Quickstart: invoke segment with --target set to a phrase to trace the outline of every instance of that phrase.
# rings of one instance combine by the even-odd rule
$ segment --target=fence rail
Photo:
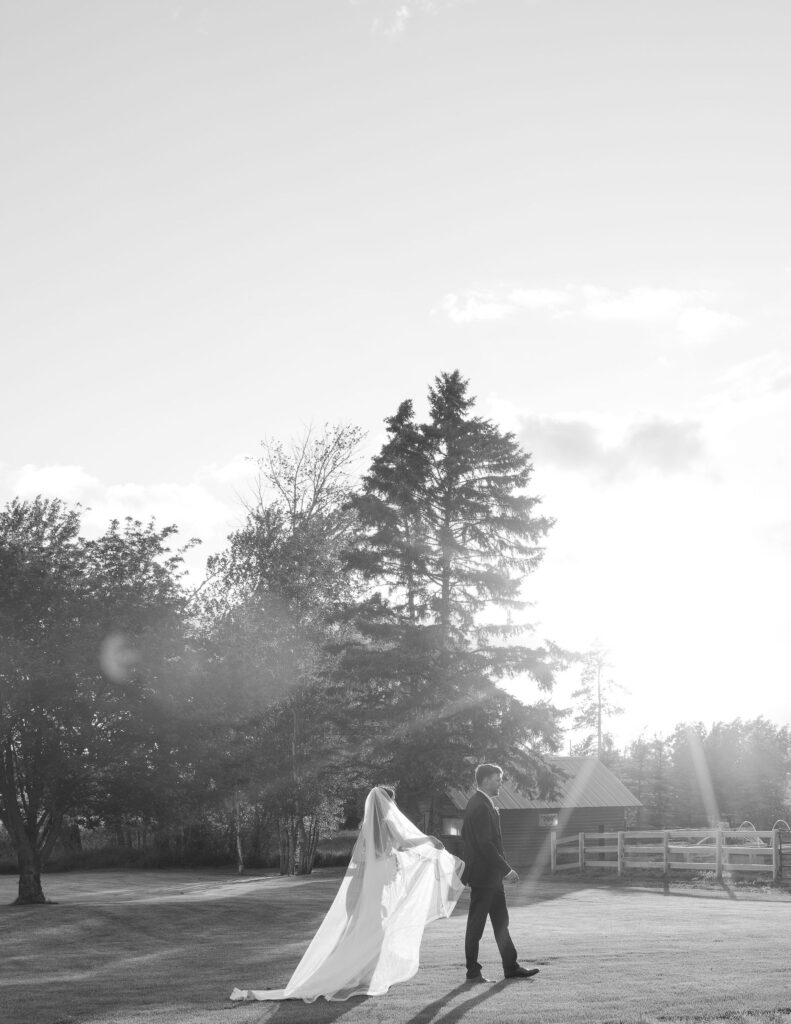
[[[625,870],[661,870],[665,876],[672,871],[711,871],[720,879],[724,873],[740,872],[771,875],[773,881],[781,877],[783,866],[783,834],[787,836],[785,852],[788,869],[791,850],[791,836],[776,829],[766,831],[711,829],[676,829],[585,833],[562,837],[552,831],[550,847],[552,872],[581,871],[594,868],[613,871],[620,875]]]

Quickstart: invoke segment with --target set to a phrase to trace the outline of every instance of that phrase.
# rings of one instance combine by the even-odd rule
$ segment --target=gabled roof
[[[588,807],[641,807],[641,803],[615,775],[595,757],[552,757],[547,760],[552,766],[565,773],[566,777],[557,782],[555,799],[549,800],[535,799],[517,790],[512,783],[505,780],[495,801],[496,806],[504,810],[532,809],[545,810]],[[465,791],[454,789],[448,791],[448,796],[459,810],[463,810],[475,788]]]

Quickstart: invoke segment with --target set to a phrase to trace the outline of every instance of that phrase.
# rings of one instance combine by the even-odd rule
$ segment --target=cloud
[[[384,35],[394,39],[402,36],[413,21],[415,15],[430,13],[436,13],[441,9],[447,9],[458,5],[462,0],[371,0],[368,5],[379,9],[372,22],[372,30],[374,34]],[[351,0],[353,5],[360,5],[360,0]]]
[[[479,321],[489,321],[500,320],[513,315],[522,310],[554,313],[571,303],[571,296],[564,290],[535,287],[510,287],[499,285],[491,288],[473,288],[461,293],[451,293],[445,296],[439,306],[439,310],[444,312],[453,323],[464,324]]]
[[[406,3],[402,3],[392,12],[383,17],[378,17],[374,19],[372,30],[375,33],[381,33],[390,36],[397,36],[403,33],[411,14],[411,9]]]
[[[712,308],[718,297],[709,292],[694,292],[668,288],[632,288],[620,293],[588,286],[581,290],[583,299],[580,311],[582,316],[600,323],[615,322],[637,324],[648,327],[667,327],[677,332],[684,341],[696,344],[707,344],[717,335],[744,326],[742,317],[722,309]]]
[[[629,478],[651,471],[664,475],[688,472],[700,461],[704,453],[700,424],[694,421],[675,421],[658,417],[629,424],[621,429],[620,436],[613,440],[604,440],[602,428],[590,422],[579,419],[566,420],[548,417],[525,417],[519,432],[521,442],[533,456],[534,462],[569,470],[581,470],[606,482]]]
[[[476,321],[490,321],[503,319],[513,313],[513,306],[507,301],[497,299],[490,293],[470,291],[462,296],[452,293],[448,295],[442,300],[440,308],[445,312],[450,320],[458,324],[468,323]]]
[[[724,390],[730,399],[740,401],[751,399],[760,399],[783,392],[791,388],[791,360],[786,352],[773,350],[734,365],[717,377],[714,383]]]
[[[636,287],[620,293],[588,286],[582,289],[583,301],[580,311],[582,316],[598,322],[629,322],[651,327],[664,326],[674,329],[685,341],[695,344],[706,344],[723,332],[743,326],[745,321],[728,311],[713,308],[712,304],[717,302],[717,296],[708,292],[690,291],[653,287]]]
[[[590,319],[600,321],[626,321],[642,323],[659,323],[676,318],[682,310],[689,293],[663,288],[638,287],[619,294],[589,286],[583,292],[582,315]]]
[[[570,303],[571,297],[567,291],[545,288],[515,288],[508,293],[508,301],[513,306],[531,310],[548,310],[553,311]]]
[[[788,558],[791,558],[791,520],[774,521],[761,529],[760,534],[767,545],[774,554],[781,554]]]
[[[699,461],[704,452],[700,423],[686,421],[679,422],[656,418],[651,420],[633,425],[628,429],[619,453],[616,449],[617,460],[623,468],[651,468],[665,474],[689,471]]]
[[[103,532],[112,520],[129,516],[144,522],[154,519],[158,527],[175,524],[179,531],[175,547],[193,537],[199,538],[203,543],[187,555],[186,566],[194,579],[201,579],[207,556],[223,547],[228,534],[239,527],[244,517],[242,500],[254,476],[254,468],[245,455],[237,455],[225,464],[198,467],[191,479],[181,483],[136,483],[107,484],[78,465],[23,466],[15,469],[7,465],[0,467],[0,505],[15,497],[30,500],[39,495],[48,498],[60,498],[70,505],[79,504],[83,506],[82,520],[85,536],[96,536]]]
[[[64,465],[38,466],[30,464],[23,466],[15,475],[14,492],[16,496],[25,499],[32,499],[39,495],[47,497],[58,497],[69,503],[89,500],[101,487],[100,481],[78,465]]]
[[[725,331],[743,326],[744,322],[741,318],[730,313],[705,307],[694,307],[683,310],[678,317],[677,326],[682,335],[690,342],[700,344],[705,344],[709,342],[717,335]]]
[[[685,342],[705,345],[723,332],[743,326],[744,321],[733,313],[717,307],[718,298],[714,293],[643,286],[617,291],[591,284],[558,288],[515,286],[501,283],[490,287],[475,287],[463,292],[447,294],[438,307],[455,324],[502,320],[523,313],[544,314],[556,319],[574,317],[599,323],[630,323],[651,328],[664,328],[676,332]]]
[[[222,464],[208,464],[197,469],[196,478],[210,483],[231,484],[235,486],[248,484],[252,481],[256,473],[253,455],[241,453],[234,456],[229,462]]]
[[[588,468],[601,461],[603,449],[595,427],[589,423],[579,420],[562,420],[545,417],[529,417],[524,419],[520,433],[522,442],[533,455],[548,463],[564,468]]]

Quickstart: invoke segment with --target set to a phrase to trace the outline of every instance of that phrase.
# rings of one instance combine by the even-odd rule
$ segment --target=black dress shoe
[[[493,982],[489,979],[483,976],[482,973],[474,976],[465,978],[468,984],[492,984]]]
[[[505,978],[513,979],[514,978],[530,978],[538,974],[539,970],[538,968],[528,969],[518,966],[511,971],[505,973]]]

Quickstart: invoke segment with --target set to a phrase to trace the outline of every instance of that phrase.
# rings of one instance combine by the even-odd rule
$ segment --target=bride
[[[285,989],[233,990],[230,999],[284,1000],[292,998],[312,1002],[321,997],[339,1002],[355,995],[383,995],[392,984],[409,979],[418,971],[420,943],[426,924],[441,917],[449,917],[464,887],[459,879],[464,863],[446,851],[438,839],[425,835],[396,807],[393,790],[379,785],[368,793],[360,834],[352,852],[350,863],[335,899]]]

